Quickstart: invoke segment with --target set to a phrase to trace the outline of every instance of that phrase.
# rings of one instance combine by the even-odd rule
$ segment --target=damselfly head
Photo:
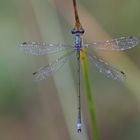
[[[81,33],[79,34],[84,34],[85,31],[84,30],[82,27],[82,25],[78,30],[75,26],[72,30],[71,33],[74,34]]]

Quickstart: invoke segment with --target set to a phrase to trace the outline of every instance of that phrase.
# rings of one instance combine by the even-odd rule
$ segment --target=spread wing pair
[[[45,55],[53,53],[55,53],[66,50],[67,48],[68,52],[68,53],[65,54],[58,58],[53,62],[49,64],[46,66],[39,68],[35,73],[34,71],[33,76],[35,81],[39,81],[45,79],[57,70],[64,64],[66,63],[69,57],[70,56],[75,52],[74,47],[74,46],[65,45],[61,44],[51,44],[32,42],[24,42],[24,43],[18,45],[20,51],[22,51],[27,54],[38,55]],[[132,37],[123,37],[105,41],[103,42],[99,42],[88,44],[83,44],[82,47],[87,48],[91,48],[103,50],[118,51],[123,51],[134,47],[138,44],[138,40],[136,37],[130,36]],[[125,73],[113,67],[107,63],[102,60],[103,59],[98,58],[94,55],[87,53],[87,56],[89,59],[96,67],[99,71],[108,77],[109,77],[115,80],[124,80],[126,77]]]

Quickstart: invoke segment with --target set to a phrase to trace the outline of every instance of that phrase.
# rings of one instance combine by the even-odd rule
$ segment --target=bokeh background
[[[72,1],[68,0],[0,0],[0,140],[65,140],[89,140],[93,139],[88,111],[87,109],[85,93],[83,80],[81,78],[82,86],[82,106],[83,130],[80,134],[76,132],[77,110],[77,98],[76,69],[71,61],[72,59],[53,75],[46,80],[39,83],[34,83],[32,80],[32,73],[39,67],[47,64],[62,54],[56,54],[49,56],[42,56],[38,57],[34,56],[26,55],[18,51],[17,46],[24,41],[44,41],[50,43],[54,43],[73,44],[73,38],[70,32],[74,24],[74,16],[73,12]],[[95,102],[97,121],[101,140],[140,140],[140,52],[140,46],[138,46],[125,52],[109,52],[95,51],[96,55],[103,58],[116,67],[124,71],[127,75],[127,80],[123,82],[118,82],[107,78],[101,74],[89,63],[89,67],[93,96]],[[124,36],[134,35],[140,38],[140,1],[136,0],[78,0],[79,13],[83,27],[86,31],[84,37],[84,42],[93,42]]]

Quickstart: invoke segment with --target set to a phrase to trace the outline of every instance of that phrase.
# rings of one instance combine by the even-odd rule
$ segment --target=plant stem
[[[80,56],[82,65],[82,69],[84,78],[85,86],[86,90],[87,104],[90,115],[92,129],[93,137],[94,135],[94,140],[99,140],[99,135],[97,127],[96,115],[95,111],[94,102],[92,96],[91,88],[90,84],[90,80],[89,75],[87,62],[86,55],[84,50],[83,47],[81,52],[80,50]]]

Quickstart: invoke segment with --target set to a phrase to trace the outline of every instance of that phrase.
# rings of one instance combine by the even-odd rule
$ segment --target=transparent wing
[[[61,52],[59,51],[63,51],[67,48],[72,49],[74,48],[71,46],[60,44],[48,44],[44,43],[32,42],[25,42],[23,43],[18,45],[19,50],[27,54],[38,55],[44,55],[54,53]]]
[[[40,68],[35,72],[33,74],[33,80],[36,81],[40,81],[48,78],[48,76],[49,76],[59,69],[61,66],[67,62],[68,58],[72,53],[73,51],[70,52],[58,58],[54,61],[46,66]]]
[[[135,47],[139,42],[137,38],[133,36],[129,36],[131,37],[122,37],[110,40],[108,40],[104,42],[98,42],[90,44],[84,44],[83,47],[89,48],[89,47],[97,49],[108,50],[121,51]]]
[[[99,71],[100,72],[104,74],[106,76],[113,79],[113,80],[117,80],[121,81],[126,79],[126,76],[124,72],[117,69],[105,62],[101,59],[97,58],[96,56],[92,56],[92,55],[88,53],[87,56],[89,59],[96,67]]]

